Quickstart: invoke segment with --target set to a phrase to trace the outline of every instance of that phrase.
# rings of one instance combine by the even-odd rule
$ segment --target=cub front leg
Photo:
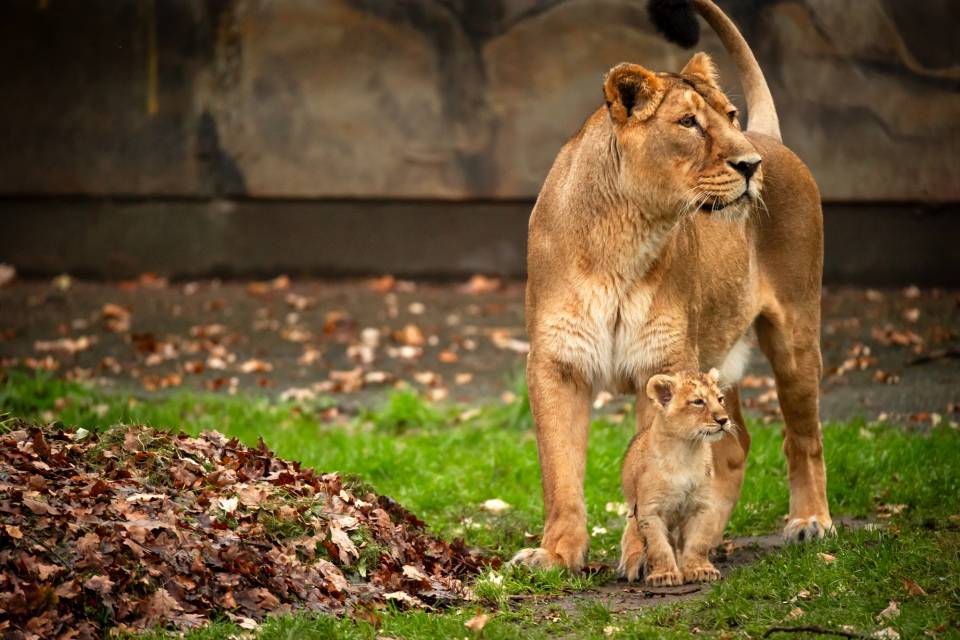
[[[678,568],[674,551],[669,542],[667,527],[660,517],[653,515],[637,515],[637,524],[640,537],[646,542],[647,564],[645,583],[650,586],[673,586],[682,584],[683,577]]]
[[[531,407],[536,428],[544,500],[545,522],[544,534],[540,547],[524,549],[515,555],[512,562],[547,568],[560,566],[575,571],[582,569],[587,554],[589,539],[586,528],[586,514],[583,487],[590,415],[590,389],[583,378],[549,358],[540,359],[531,351],[527,376]]]
[[[683,549],[680,555],[682,573],[684,582],[703,582],[714,581],[720,579],[720,573],[708,558],[708,554],[714,537],[713,526],[715,521],[721,516],[716,512],[724,510],[721,505],[714,504],[700,511],[688,519],[683,528]]]

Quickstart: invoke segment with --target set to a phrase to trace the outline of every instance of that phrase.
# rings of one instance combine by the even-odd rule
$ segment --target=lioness
[[[646,584],[653,586],[668,586],[689,582],[717,580],[721,575],[708,558],[711,542],[710,520],[715,503],[712,496],[713,457],[710,445],[735,432],[737,427],[729,419],[724,406],[724,397],[718,385],[719,371],[711,368],[709,374],[691,373],[652,376],[646,386],[646,394],[656,409],[654,421],[634,437],[625,456],[622,472],[622,487],[629,510],[621,542],[620,574],[630,582],[637,580],[643,570]]]
[[[784,447],[789,467],[790,511],[784,533],[788,540],[822,537],[832,526],[827,503],[818,398],[821,371],[819,305],[822,268],[822,216],[817,186],[804,164],[781,143],[778,120],[769,89],[751,50],[729,18],[709,0],[656,0],[649,5],[655,22],[676,41],[695,41],[696,11],[712,26],[736,62],[750,115],[746,132],[739,127],[737,111],[718,86],[715,68],[707,54],[696,53],[679,74],[655,73],[635,64],[619,64],[608,72],[602,89],[606,100],[559,153],[539,195],[529,222],[526,322],[530,342],[527,378],[537,434],[545,509],[545,529],[540,547],[520,551],[513,560],[531,565],[581,568],[588,549],[583,485],[592,392],[604,388],[637,394],[638,429],[652,421],[651,405],[642,391],[652,373],[718,368],[726,387],[740,378],[749,354],[744,338],[751,326],[772,366],[786,426]],[[715,464],[714,493],[722,505],[710,527],[710,538],[717,543],[738,497],[750,440],[745,428],[712,446]],[[726,395],[734,422],[744,426],[736,388]]]

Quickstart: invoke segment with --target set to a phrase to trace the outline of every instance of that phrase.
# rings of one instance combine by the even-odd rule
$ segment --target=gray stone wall
[[[678,70],[689,55],[654,35],[641,0],[84,0],[9,0],[0,7],[0,60],[4,66],[0,166],[0,195],[135,196],[434,199],[533,198],[560,146],[601,102],[601,80],[609,66],[628,59],[656,70]],[[825,199],[837,201],[960,201],[960,37],[960,2],[949,0],[719,0],[749,39],[768,77],[780,114],[785,140],[814,170]],[[740,94],[734,71],[713,34],[705,27],[702,48],[716,55],[728,93]]]

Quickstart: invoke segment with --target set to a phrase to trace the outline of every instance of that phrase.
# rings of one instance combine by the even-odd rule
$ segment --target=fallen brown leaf
[[[478,611],[474,617],[464,623],[464,627],[476,634],[480,634],[491,618],[490,614],[485,614]]]
[[[914,596],[924,596],[928,594],[918,583],[908,578],[901,578],[902,585],[909,595]]]

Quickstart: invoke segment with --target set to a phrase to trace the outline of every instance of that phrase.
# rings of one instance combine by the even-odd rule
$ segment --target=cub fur
[[[636,581],[643,573],[646,584],[653,586],[670,586],[689,582],[717,580],[721,575],[707,557],[711,544],[710,518],[714,503],[712,492],[713,461],[710,443],[718,441],[737,429],[726,413],[723,394],[718,386],[719,372],[714,368],[707,374],[654,375],[647,383],[646,393],[658,410],[650,427],[638,433],[629,446],[622,471],[623,490],[629,509],[621,544],[622,549],[620,572],[629,581]]]

